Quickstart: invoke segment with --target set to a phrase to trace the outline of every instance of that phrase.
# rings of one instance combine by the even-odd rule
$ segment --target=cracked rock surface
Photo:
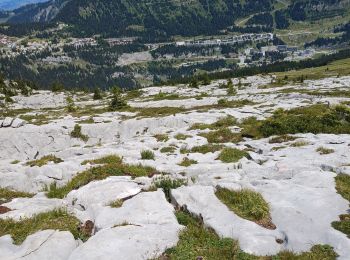
[[[322,92],[349,89],[350,77],[328,78],[317,80],[307,80],[302,84],[290,84],[276,88],[258,88],[271,82],[271,76],[254,76],[240,80],[245,87],[234,96],[228,96],[225,89],[218,87],[225,81],[219,80],[196,89],[185,86],[154,87],[143,89],[140,97],[129,99],[128,103],[134,110],[119,112],[94,111],[79,117],[68,114],[64,107],[67,93],[56,94],[43,90],[30,97],[15,96],[11,109],[27,109],[26,115],[45,115],[46,121],[31,121],[22,125],[13,118],[0,118],[1,126],[15,124],[21,127],[0,127],[0,188],[33,194],[27,197],[15,196],[2,205],[4,214],[0,214],[2,220],[10,219],[17,222],[35,215],[57,209],[63,209],[80,221],[83,226],[92,223],[88,229],[92,236],[82,241],[69,232],[50,229],[30,234],[21,245],[15,245],[9,233],[0,238],[0,259],[84,260],[89,259],[155,259],[178,243],[180,234],[186,228],[178,223],[175,212],[181,209],[197,217],[204,227],[208,227],[221,237],[237,240],[242,251],[259,256],[274,255],[286,249],[297,253],[309,251],[313,245],[326,244],[332,246],[341,259],[350,259],[350,239],[343,233],[333,228],[330,223],[338,220],[340,214],[349,214],[349,202],[337,193],[335,179],[338,174],[350,175],[350,135],[320,134],[305,133],[292,135],[295,140],[272,144],[269,138],[252,139],[247,137],[236,143],[230,142],[219,145],[246,151],[250,155],[230,164],[218,159],[222,148],[207,153],[191,152],[194,147],[208,145],[208,140],[203,135],[213,129],[192,129],[193,124],[212,124],[229,115],[237,119],[237,125],[229,126],[232,132],[239,133],[242,128],[238,125],[243,119],[254,117],[260,120],[268,118],[279,108],[288,109],[304,107],[319,103],[332,105],[350,101],[347,97],[327,97],[305,94],[301,90],[318,91]],[[215,194],[219,187],[234,191],[251,190],[260,194],[269,205],[271,220],[277,229],[268,229],[240,216],[228,208]],[[139,177],[127,172],[120,176],[107,176],[102,179],[73,179],[93,167],[104,167],[93,161],[110,155],[118,155],[125,165],[154,167],[154,173]],[[107,105],[107,100],[93,101],[90,94],[76,93],[74,99],[80,110],[98,109]],[[183,112],[171,113],[162,116],[136,116],[145,108],[182,108]],[[155,185],[160,174],[183,183],[168,193]],[[214,107],[222,97],[232,102],[246,99],[252,102],[235,107]],[[54,186],[58,189],[67,187],[64,198],[47,198],[47,191]],[[29,165],[29,161],[38,160],[50,155],[60,158],[61,162],[49,161],[42,165]],[[178,100],[154,100],[159,91],[165,94],[179,94],[182,98]],[[89,138],[85,141],[70,135],[76,124],[81,125],[82,133]],[[153,151],[154,159],[141,159],[141,151]],[[321,154],[317,150],[320,146],[334,151],[327,154]],[[77,181],[73,189],[67,188],[72,180]],[[233,79],[236,86],[240,79]],[[183,161],[193,163],[184,166]],[[283,92],[292,87],[293,91]]]

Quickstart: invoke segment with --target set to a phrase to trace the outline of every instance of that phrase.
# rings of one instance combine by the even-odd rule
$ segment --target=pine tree
[[[112,98],[110,103],[109,108],[111,111],[114,111],[127,107],[127,103],[122,96],[122,94],[120,88],[115,86],[116,87],[113,87],[111,91],[112,93]]]
[[[93,99],[95,100],[99,100],[102,99],[102,95],[100,89],[98,88],[97,87],[94,91]]]

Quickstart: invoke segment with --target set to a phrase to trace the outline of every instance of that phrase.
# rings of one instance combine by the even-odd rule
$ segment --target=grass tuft
[[[165,142],[169,140],[169,139],[168,135],[164,134],[156,134],[158,135],[154,135],[154,136],[158,142]]]
[[[115,155],[108,155],[101,158],[92,160],[84,160],[81,164],[81,165],[85,165],[89,163],[90,164],[111,164],[115,163],[117,164],[122,162],[122,160],[119,156]]]
[[[178,164],[179,166],[188,167],[192,165],[192,164],[196,164],[199,163],[195,160],[190,159],[187,157],[185,157],[180,164]]]
[[[16,191],[5,188],[0,188],[0,206],[2,203],[6,203],[10,201],[15,198],[30,198],[34,196],[34,194],[24,192]]]
[[[260,225],[269,228],[273,229],[276,227],[271,223],[271,219],[269,211],[269,205],[264,199],[261,194],[251,190],[245,189],[238,191],[234,191],[224,188],[218,188],[215,194],[226,206],[236,214],[241,217],[255,222]]]
[[[172,146],[167,146],[169,147],[164,147],[160,149],[160,152],[163,153],[174,153],[176,151],[176,147]]]
[[[155,158],[154,152],[150,150],[145,150],[141,151],[141,159],[144,160],[154,160]]]
[[[187,135],[180,133],[174,136],[176,138],[174,139],[181,140],[187,140],[185,139],[192,137],[189,135]]]
[[[324,155],[334,153],[334,150],[332,149],[327,148],[323,147],[318,147],[316,150],[319,154]]]
[[[27,162],[26,165],[32,167],[36,166],[41,167],[49,163],[50,162],[52,162],[56,164],[63,162],[63,160],[53,155],[46,155],[48,156],[43,156],[42,158],[35,160]]]
[[[296,137],[288,135],[280,135],[282,136],[277,136],[270,139],[269,142],[270,144],[281,143],[292,141],[296,140],[299,137]]]
[[[76,138],[80,139],[85,142],[87,142],[89,138],[88,136],[83,134],[82,131],[82,129],[80,125],[78,124],[77,123],[74,127],[73,131],[70,134],[70,135],[72,138]]]
[[[19,221],[18,222],[10,219],[0,219],[0,237],[9,233],[13,239],[15,244],[18,245],[22,243],[28,236],[42,230],[50,229],[64,231],[70,231],[76,239],[80,239],[86,241],[88,237],[84,234],[79,231],[78,229],[80,222],[77,218],[69,214],[65,210],[59,209],[45,213],[41,213],[31,218],[26,218]]]
[[[226,143],[230,142],[237,143],[241,141],[242,141],[242,137],[240,134],[232,133],[230,129],[226,128],[221,128],[221,129],[214,131],[212,131],[208,133],[204,133],[200,134],[202,136],[206,138],[209,143]]]
[[[168,176],[162,176],[157,178],[156,178],[153,182],[150,188],[150,190],[155,190],[159,188],[162,188],[163,192],[164,192],[166,197],[169,202],[171,201],[171,199],[170,195],[171,189],[175,189],[184,185],[187,185],[187,181],[182,179],[173,179]]]
[[[120,208],[123,204],[123,200],[119,199],[118,199],[114,201],[109,204],[110,207],[115,208]]]
[[[249,154],[247,152],[234,148],[224,148],[219,155],[218,159],[225,163],[233,163],[237,162],[242,158],[244,157],[249,158]]]

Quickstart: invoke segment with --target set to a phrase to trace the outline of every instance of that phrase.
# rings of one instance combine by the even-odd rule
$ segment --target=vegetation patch
[[[259,131],[262,136],[266,137],[274,135],[278,135],[302,133],[312,133],[316,134],[321,133],[346,134],[350,134],[350,109],[344,105],[340,105],[333,107],[318,104],[309,107],[290,109],[292,110],[277,110],[272,117],[262,121],[259,127]]]
[[[277,136],[270,139],[269,142],[271,144],[278,143],[282,143],[296,140],[299,137],[295,137],[290,135],[280,135],[282,136]]]
[[[319,154],[324,155],[334,153],[334,150],[329,148],[322,147],[318,147],[316,150]]]
[[[218,159],[225,163],[233,163],[237,162],[242,158],[244,157],[248,158],[250,157],[248,153],[244,151],[234,148],[224,148],[221,152],[218,157]]]
[[[337,191],[342,197],[350,202],[350,176],[345,174],[339,174],[335,177],[336,185],[336,189]]]
[[[137,116],[142,117],[162,117],[171,115],[175,115],[179,113],[182,113],[188,111],[184,108],[178,107],[156,107],[154,108],[143,108],[138,112]]]
[[[187,180],[181,179],[173,179],[168,176],[160,176],[154,180],[151,186],[150,190],[155,190],[159,188],[161,188],[165,194],[166,197],[169,202],[171,201],[170,195],[171,189],[175,189],[182,186],[187,185]]]
[[[218,188],[215,194],[226,206],[236,214],[241,217],[255,222],[260,225],[266,228],[273,229],[277,228],[271,221],[269,210],[269,205],[264,199],[261,194],[251,190],[245,189],[238,191],[234,191],[224,188]]]
[[[97,159],[89,160],[84,160],[81,164],[81,165],[85,165],[89,163],[90,164],[112,164],[117,163],[115,164],[122,163],[122,159],[119,156],[115,155],[108,155]]]
[[[115,208],[120,208],[123,204],[123,200],[119,199],[118,199],[114,201],[109,204],[110,207]]]
[[[149,150],[145,150],[141,151],[141,159],[144,160],[154,160],[155,156],[153,151]]]
[[[57,157],[53,155],[46,155],[48,156],[43,156],[42,158],[35,160],[30,161],[26,163],[26,165],[32,167],[36,166],[41,167],[49,163],[50,162],[52,162],[56,164],[63,162],[63,160],[62,159]]]
[[[160,149],[160,152],[163,153],[174,153],[176,151],[176,147],[172,146],[167,146],[169,147],[164,147]]]
[[[15,198],[30,198],[34,196],[34,194],[24,192],[16,191],[5,188],[0,188],[0,205],[4,203],[6,203],[10,201]]]
[[[226,143],[230,142],[237,143],[243,140],[241,134],[237,134],[232,132],[229,128],[221,128],[221,129],[209,132],[210,133],[203,133],[199,135],[202,136],[206,138],[209,143]]]
[[[299,141],[294,142],[289,145],[292,147],[301,147],[306,146],[310,144],[308,141],[303,140],[299,140]]]
[[[342,197],[350,202],[350,176],[345,174],[339,174],[335,177],[336,185],[336,189],[337,191]],[[348,236],[350,239],[350,214],[344,214],[339,216],[339,221],[336,221],[332,222],[332,227],[342,232]]]
[[[327,245],[316,245],[311,248],[310,252],[306,252],[299,254],[297,254],[287,251],[282,252],[274,256],[265,256],[259,257],[246,253],[240,249],[238,241],[228,238],[221,238],[211,229],[205,228],[201,222],[189,214],[179,210],[176,214],[178,222],[186,227],[180,234],[178,244],[174,247],[167,250],[159,260],[165,257],[176,260],[191,259],[202,259],[219,260],[226,259],[249,260],[293,259],[298,260],[320,259],[327,260],[335,260],[337,256],[332,247]]]
[[[83,134],[82,131],[82,129],[80,125],[78,124],[77,123],[74,127],[73,131],[70,134],[70,135],[72,138],[76,138],[80,139],[85,142],[87,142],[89,138],[88,136]]]
[[[196,164],[199,163],[195,160],[190,159],[187,157],[185,157],[179,165],[179,166],[188,167],[192,165],[192,164]]]
[[[178,140],[187,140],[185,139],[192,137],[190,135],[186,135],[182,133],[180,133],[174,136],[174,138]]]
[[[78,229],[80,222],[77,218],[69,214],[65,210],[59,209],[50,212],[44,213],[39,214],[31,218],[26,218],[19,221],[18,222],[11,219],[0,219],[0,236],[10,234],[13,239],[15,244],[18,245],[22,243],[28,236],[42,230],[50,229],[64,231],[70,231],[76,239],[80,239],[86,241],[88,237],[84,234],[79,231]]]
[[[93,181],[98,180],[102,180],[108,177],[113,176],[130,176],[135,177],[148,176],[150,177],[158,173],[154,168],[146,166],[138,165],[131,165],[125,164],[120,160],[114,158],[111,162],[94,167],[91,168],[79,173],[74,177],[65,185],[61,187],[57,187],[56,183],[53,183],[48,189],[47,197],[52,198],[63,198],[71,191],[79,188]]]
[[[165,142],[169,140],[169,139],[168,135],[164,134],[156,134],[158,135],[154,135],[154,136],[158,142]]]
[[[189,130],[201,130],[210,129],[212,130],[221,128],[225,127],[234,126],[236,123],[237,125],[237,119],[231,116],[227,116],[227,117],[222,118],[215,122],[216,123],[210,124],[196,123],[189,128]]]
[[[204,154],[209,153],[213,153],[217,151],[219,151],[224,147],[223,145],[211,144],[206,144],[208,145],[197,146],[193,147],[190,151],[190,152],[195,153],[200,153]]]
[[[345,234],[350,238],[350,214],[344,214],[339,216],[339,221],[336,221],[332,222],[332,227],[337,230]]]

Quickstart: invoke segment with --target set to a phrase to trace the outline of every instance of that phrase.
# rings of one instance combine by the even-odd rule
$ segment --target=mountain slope
[[[25,5],[31,4],[44,2],[48,0],[0,0],[0,10],[13,10]]]
[[[139,34],[146,31],[153,32],[158,35],[192,35],[204,33],[209,33],[233,24],[234,20],[239,17],[262,11],[269,11],[272,7],[272,0],[247,0],[243,2],[236,0],[189,0],[185,1],[171,0],[148,0],[144,1],[134,0],[77,0],[71,1],[53,0],[47,3],[34,5],[15,10],[16,15],[8,21],[13,23],[24,22],[49,21],[53,20],[67,23],[73,25],[75,32],[81,35],[88,35],[100,33],[112,35],[129,34]]]
[[[68,1],[66,0],[50,0],[52,1],[42,3],[27,5],[20,8],[14,10],[14,15],[7,21],[10,23],[17,23],[40,22],[48,22],[54,19],[59,12]]]

